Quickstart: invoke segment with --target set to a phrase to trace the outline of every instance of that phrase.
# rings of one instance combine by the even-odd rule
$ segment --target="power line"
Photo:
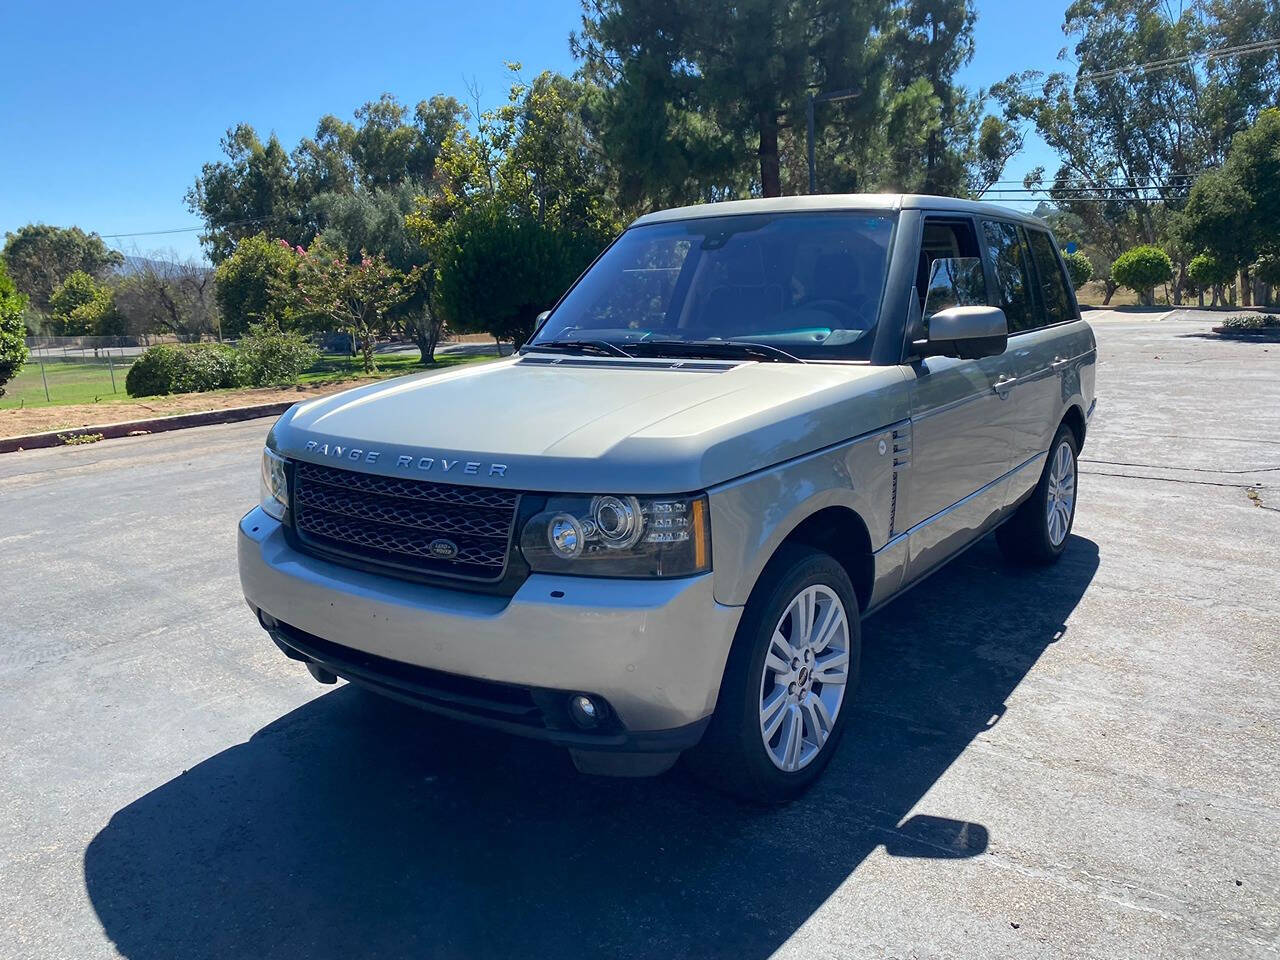
[[[288,219],[283,215],[275,215],[246,219],[213,225],[204,225],[127,233],[105,234],[99,234],[100,237],[114,239],[196,232],[208,229],[223,229],[233,227],[250,225]]]
[[[1280,37],[1220,48],[1213,50],[1150,61],[1138,64],[1076,75],[1075,83],[1096,82],[1136,73],[1158,73],[1190,62],[1228,59],[1280,49]],[[1012,87],[1015,92],[1027,92],[1043,86],[1054,75],[1050,74],[1043,79],[1027,80]]]

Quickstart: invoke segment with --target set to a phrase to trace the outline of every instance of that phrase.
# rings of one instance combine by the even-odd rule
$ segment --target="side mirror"
[[[541,329],[550,315],[551,311],[549,310],[545,310],[536,315],[533,333],[536,334]]]
[[[978,359],[1003,353],[1007,347],[1008,329],[1007,321],[1002,309],[993,306],[978,305],[949,307],[929,317],[927,339],[915,344],[922,356],[952,356],[964,359]]]

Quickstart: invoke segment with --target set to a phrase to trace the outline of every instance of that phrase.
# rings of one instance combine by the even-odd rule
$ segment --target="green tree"
[[[0,397],[4,394],[4,386],[19,373],[29,355],[24,339],[26,332],[23,317],[27,302],[26,296],[20,293],[7,271],[4,261],[0,259]]]
[[[354,265],[339,251],[318,242],[299,257],[294,284],[276,281],[276,294],[281,300],[292,301],[292,310],[319,323],[330,322],[350,332],[362,355],[365,372],[375,372],[374,348],[376,336],[384,329],[394,309],[411,294],[417,271],[406,275],[393,269],[382,255],[365,255]]]
[[[114,336],[124,333],[124,320],[116,306],[113,291],[84,271],[76,271],[55,289],[50,299],[50,312],[59,336]]]
[[[982,116],[981,98],[973,96],[954,81],[956,73],[974,57],[973,30],[977,15],[972,0],[906,0],[895,7],[893,20],[886,37],[889,65],[885,123],[879,128],[883,137],[882,168],[867,171],[880,185],[903,191],[952,196],[980,193],[999,177],[1009,157],[1021,147],[1022,140],[1010,122],[994,115]]]
[[[123,255],[106,247],[97,233],[86,233],[77,227],[62,228],[41,224],[30,224],[7,234],[2,256],[7,266],[9,275],[19,290],[28,297],[32,306],[47,313],[53,292],[72,274],[79,270],[100,281],[124,263]]]
[[[1205,290],[1212,290],[1211,306],[1216,307],[1225,303],[1222,292],[1224,286],[1230,283],[1235,273],[1235,268],[1232,264],[1220,260],[1212,254],[1202,253],[1192,258],[1188,265],[1188,278],[1200,294],[1201,305],[1203,305],[1203,294]]]
[[[599,0],[585,5],[582,30],[571,39],[572,50],[583,60],[587,77],[603,89],[597,106],[606,152],[628,168],[621,180],[624,202],[646,205],[738,195],[748,190],[772,197],[782,193],[784,131],[802,131],[808,93],[857,87],[871,94],[822,108],[850,136],[868,135],[878,119],[880,82],[885,69],[884,51],[873,39],[888,25],[889,5],[871,0],[746,0]]]
[[[1087,256],[1082,251],[1076,251],[1064,254],[1064,260],[1073,288],[1077,290],[1090,280],[1093,274],[1093,265]]]
[[[470,207],[452,220],[438,243],[436,307],[454,330],[492,333],[495,339],[511,341],[518,349],[532,335],[537,314],[551,306],[598,252],[599,247],[590,235],[575,234],[559,227],[540,224],[529,216],[510,216],[489,203]]]
[[[366,250],[380,252],[392,267],[407,275],[417,269],[417,280],[410,294],[395,310],[390,319],[412,337],[420,350],[420,362],[424,365],[434,364],[434,352],[442,334],[443,318],[431,307],[430,296],[432,276],[429,251],[407,227],[406,217],[415,210],[415,198],[427,189],[409,181],[396,186],[375,190],[361,189],[349,194],[329,193],[316,198],[315,203],[327,225],[320,237],[326,244],[345,252],[350,263],[359,261]]]
[[[405,221],[411,234],[428,250],[433,280],[431,303],[433,311],[453,329],[489,331],[498,339],[522,343],[529,337],[536,314],[550,306],[618,230],[620,214],[610,198],[608,175],[581,114],[590,91],[587,85],[546,72],[527,84],[517,79],[503,108],[480,114],[474,134],[458,125],[442,147],[431,186]]]
[[[275,292],[277,285],[288,283],[296,267],[298,255],[288,244],[268,239],[266,234],[261,232],[239,240],[233,253],[218,264],[215,273],[215,298],[221,314],[221,335],[230,339],[243,336],[252,323],[268,321],[288,327],[290,320]]]
[[[1112,276],[1118,283],[1135,291],[1145,305],[1152,305],[1154,301],[1153,287],[1167,282],[1173,277],[1173,265],[1167,254],[1157,246],[1143,245],[1125,252],[1111,265]]]
[[[1180,276],[1173,289],[1178,303],[1188,259],[1195,251],[1183,244],[1173,224],[1199,174],[1223,161],[1232,137],[1251,123],[1280,96],[1280,51],[1264,46],[1233,57],[1207,57],[1205,52],[1227,46],[1272,39],[1280,29],[1280,7],[1270,0],[1207,0],[1195,3],[1166,4],[1145,0],[1073,0],[1065,11],[1063,30],[1071,39],[1075,74],[1028,72],[1011,77],[993,89],[1012,123],[1029,122],[1062,160],[1047,189],[1060,206],[1095,222],[1110,251],[1088,250],[1096,261],[1113,259],[1118,241],[1162,243],[1176,254]],[[1043,169],[1029,180],[1034,188],[1044,185]],[[1155,70],[1128,67],[1159,62]]]
[[[314,136],[302,139],[290,153],[274,134],[264,143],[251,125],[242,124],[230,129],[220,143],[225,159],[205,164],[186,197],[189,208],[204,219],[206,227],[201,240],[215,265],[232,254],[240,240],[262,232],[287,240],[291,246],[309,246],[326,225],[323,211],[313,201],[325,194],[349,194],[359,189],[377,190],[430,180],[440,147],[440,138],[448,133],[463,109],[454,98],[438,96],[418,104],[412,112],[389,94],[358,107],[354,125],[329,114],[319,119]]]
[[[1280,237],[1274,229],[1280,217],[1280,108],[1261,112],[1252,127],[1234,136],[1223,167],[1198,178],[1176,227],[1189,244],[1240,270],[1241,304],[1251,305],[1248,265],[1264,256],[1280,254]]]

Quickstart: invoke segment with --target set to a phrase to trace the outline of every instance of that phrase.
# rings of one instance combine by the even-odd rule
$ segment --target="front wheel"
[[[856,597],[845,569],[832,556],[812,548],[784,547],[771,561],[746,606],[728,662],[715,715],[702,742],[686,756],[694,773],[711,785],[748,801],[780,803],[801,794],[821,773],[837,748],[849,712],[848,703],[859,678],[861,637]]]
[[[1033,493],[997,531],[997,542],[1006,556],[1017,562],[1034,565],[1046,565],[1056,561],[1064,549],[1073,524],[1077,497],[1077,446],[1074,433],[1064,423],[1057,431],[1040,479]]]

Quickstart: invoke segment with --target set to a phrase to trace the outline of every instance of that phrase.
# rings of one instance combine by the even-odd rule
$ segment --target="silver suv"
[[[273,426],[263,454],[261,504],[239,523],[239,568],[246,599],[277,644],[324,683],[340,677],[435,712],[564,745],[584,772],[631,775],[661,773],[683,752],[692,770],[737,795],[773,802],[794,796],[818,776],[839,744],[859,676],[861,621],[989,531],[1017,562],[1049,564],[1067,547],[1076,504],[1076,461],[1094,405],[1095,339],[1078,308],[1054,240],[1040,221],[985,204],[921,196],[850,195],[738,201],[657,212],[635,221],[542,318],[535,337],[510,359],[429,377],[399,379],[297,404]]]

